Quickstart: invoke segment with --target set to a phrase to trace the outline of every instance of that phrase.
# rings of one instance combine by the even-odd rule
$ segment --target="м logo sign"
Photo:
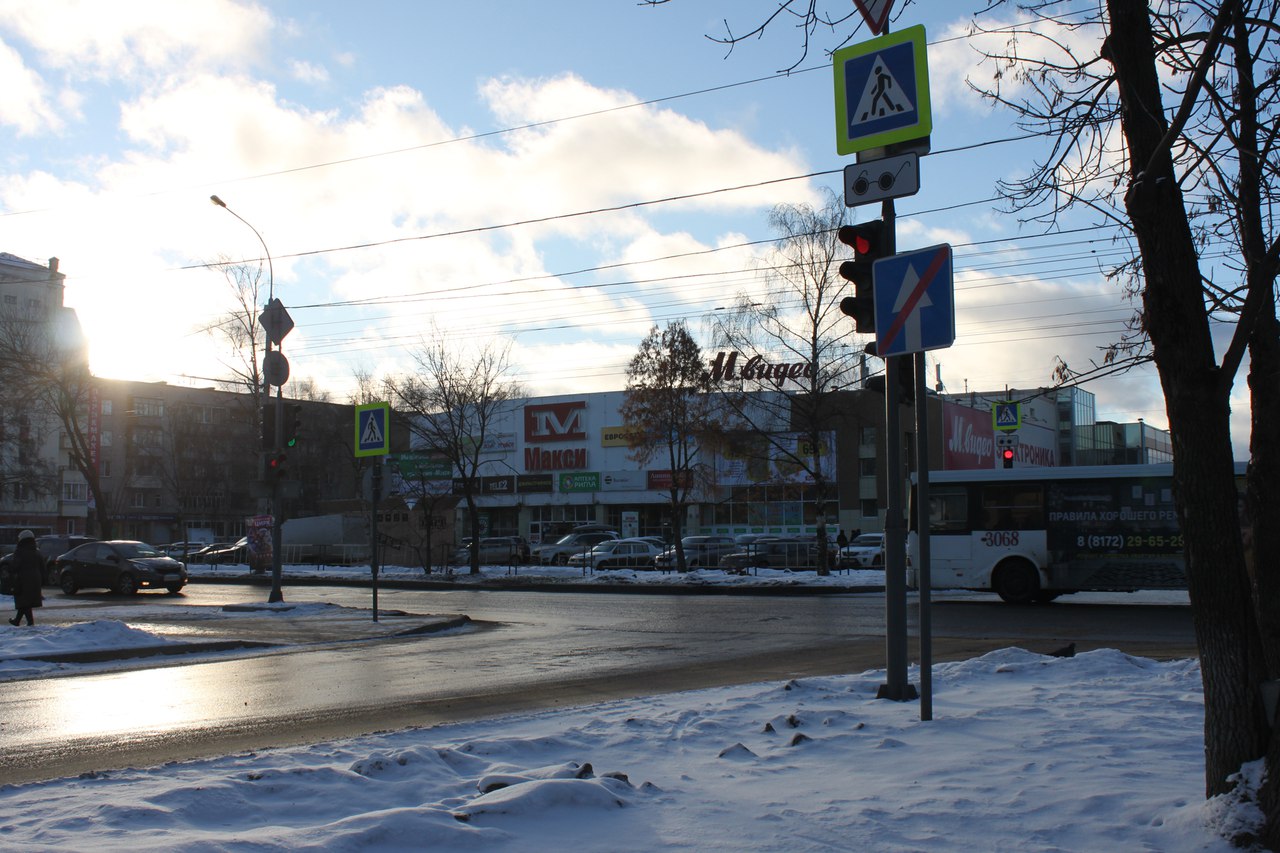
[[[584,400],[565,403],[530,405],[524,407],[524,438],[527,443],[535,443],[569,441],[580,441],[586,439],[585,414],[587,405]]]

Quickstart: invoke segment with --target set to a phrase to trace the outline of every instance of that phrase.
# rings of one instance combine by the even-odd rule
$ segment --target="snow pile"
[[[1049,850],[1230,851],[1209,824],[1248,830],[1257,815],[1234,798],[1203,802],[1202,698],[1196,661],[1154,662],[1106,649],[1061,659],[1008,648],[973,660],[934,666],[934,721],[921,723],[917,704],[875,700],[883,672],[701,690],[144,769],[97,772],[75,779],[0,788],[0,840],[14,849],[255,850],[767,851],[842,850],[900,851]]]

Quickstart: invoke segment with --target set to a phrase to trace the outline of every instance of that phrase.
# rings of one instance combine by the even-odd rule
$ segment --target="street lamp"
[[[282,580],[281,487],[279,476],[271,476],[272,551],[272,585],[269,597],[269,603],[283,602]],[[269,283],[269,305],[274,303],[274,277],[273,264],[267,244],[255,227],[224,203],[217,194],[209,196],[211,203],[225,210],[251,229],[260,242],[268,263]],[[273,446],[273,458],[278,458],[282,450],[284,421],[282,384],[277,387],[275,407]],[[262,384],[262,390],[267,400],[270,401],[270,384],[264,366]],[[269,334],[265,342],[266,357],[272,354],[272,342]],[[265,365],[268,359],[264,358]]]

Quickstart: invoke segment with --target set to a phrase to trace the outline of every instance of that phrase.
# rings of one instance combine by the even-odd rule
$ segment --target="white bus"
[[[1148,465],[1087,466],[930,472],[929,494],[931,587],[993,591],[1009,603],[1044,603],[1069,592],[1092,590],[1186,589],[1183,540],[1177,519],[1172,490],[1172,464]],[[919,544],[912,511],[908,547],[912,567],[919,566]],[[1245,463],[1237,463],[1236,474],[1242,485]]]

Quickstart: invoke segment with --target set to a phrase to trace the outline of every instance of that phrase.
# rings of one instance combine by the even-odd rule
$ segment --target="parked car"
[[[519,537],[488,537],[480,539],[480,564],[485,565],[515,565],[527,561],[527,546],[522,550]],[[467,543],[455,551],[451,562],[456,565],[468,565],[471,561],[471,545]]]
[[[757,540],[743,549],[727,555],[720,560],[720,568],[732,572],[742,573],[751,568],[768,568],[792,570],[815,570],[818,566],[818,551],[816,543],[811,540],[781,539]],[[828,551],[828,561],[834,566],[834,554]]]
[[[167,544],[159,547],[159,550],[167,556],[177,559],[188,559],[196,553],[209,547],[213,543],[189,541],[191,542],[176,542]]]
[[[127,540],[107,540],[83,544],[57,557],[54,562],[59,585],[67,595],[73,595],[82,588],[102,588],[129,595],[142,589],[163,588],[172,593],[177,593],[186,585],[188,577],[184,563],[162,554],[156,547],[139,541]]]
[[[726,535],[695,535],[683,537],[681,541],[685,557],[686,568],[712,568],[718,566],[722,557],[739,550],[734,537]],[[655,557],[655,567],[660,570],[673,570],[677,568],[677,558],[675,546],[670,546]]]
[[[242,537],[231,545],[223,544],[213,545],[191,556],[192,561],[197,561],[208,564],[231,564],[248,563],[248,537]]]
[[[82,544],[97,541],[96,538],[78,535],[55,535],[51,534],[40,536],[36,538],[37,549],[45,560],[46,564],[43,580],[44,584],[49,585],[56,583],[56,573],[53,566],[53,559]],[[0,558],[0,571],[6,570],[12,559],[12,550]]]
[[[566,535],[554,543],[541,545],[533,549],[533,559],[545,565],[554,564],[567,565],[569,556],[587,551],[599,543],[621,538],[617,532],[609,530],[597,530],[593,531],[572,533]]]
[[[864,533],[854,538],[852,542],[840,550],[838,564],[839,568],[859,569],[884,568],[884,533]]]
[[[568,559],[568,566],[586,567],[596,570],[607,570],[629,568],[651,569],[655,558],[661,551],[660,547],[652,542],[642,538],[629,538],[604,541],[583,552],[572,554]]]

